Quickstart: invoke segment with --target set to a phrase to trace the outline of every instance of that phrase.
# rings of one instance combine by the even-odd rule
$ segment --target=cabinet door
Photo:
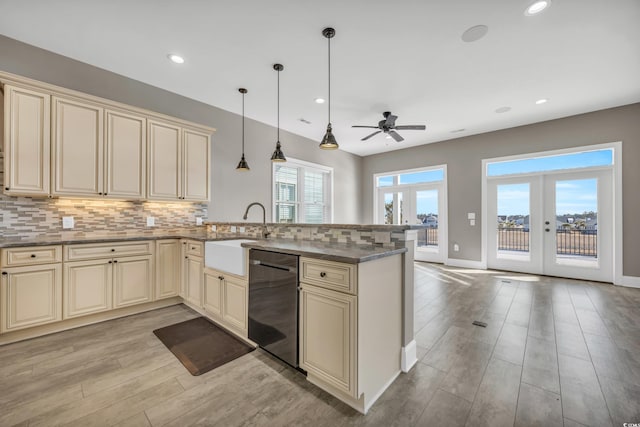
[[[241,331],[246,332],[248,319],[247,306],[248,304],[247,283],[236,279],[226,275],[223,281],[223,321],[229,325]]]
[[[203,274],[204,263],[202,258],[190,256],[186,260],[186,300],[197,307],[202,307],[202,295],[204,272]]]
[[[110,197],[131,199],[144,199],[146,191],[146,119],[143,117],[121,112],[107,110],[105,114],[106,118],[105,165],[105,180],[104,195]]]
[[[108,259],[100,260],[70,262],[64,263],[63,291],[64,289],[64,318],[66,319],[109,310],[112,308],[112,280],[113,272],[112,261]]]
[[[30,90],[13,87],[6,85],[4,96],[4,181],[4,189],[7,194],[13,194],[35,196],[47,196],[50,191],[50,95]]]
[[[54,97],[53,102],[53,169],[53,195],[88,196],[102,195],[103,189],[102,167],[103,163],[103,109],[96,105]]]
[[[213,317],[218,319],[222,317],[222,296],[223,294],[221,277],[217,271],[209,270],[205,270],[204,277],[204,299],[203,306]]]
[[[157,121],[148,120],[148,190],[147,194],[149,199],[166,200],[177,200],[182,197],[181,190],[182,183],[181,176],[182,155],[181,144],[181,128],[174,125]]]
[[[180,241],[175,238],[170,240],[162,240],[156,241],[155,284],[155,300],[177,296],[179,292],[181,281],[180,273],[181,257],[181,250],[182,246]]]
[[[197,201],[209,201],[209,156],[210,136],[193,130],[185,129],[183,133],[183,175],[184,179],[183,184],[183,199]]]
[[[114,308],[118,308],[152,301],[153,267],[152,256],[146,256],[117,258],[113,260],[114,275],[113,279],[114,299]]]
[[[351,396],[357,399],[356,374],[355,364],[356,360],[356,297],[341,293],[304,284],[300,294],[300,361],[301,368]]]
[[[11,268],[2,272],[1,307],[2,314],[0,322],[0,332],[7,332],[62,320],[62,269],[61,264],[51,264],[47,265]]]

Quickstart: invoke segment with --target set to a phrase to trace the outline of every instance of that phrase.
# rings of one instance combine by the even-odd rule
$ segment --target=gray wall
[[[244,173],[234,171],[241,153],[241,116],[125,77],[0,35],[0,70],[112,100],[214,127],[218,130],[213,136],[212,163],[212,191],[209,209],[209,220],[220,221],[237,221],[241,219],[247,204],[253,201],[261,201],[267,208],[267,222],[271,216],[271,167],[270,156],[275,147],[276,128],[251,120],[246,120],[245,152],[252,171]],[[356,195],[361,187],[362,158],[343,151],[326,152],[317,148],[318,142],[285,132],[280,132],[285,156],[333,167],[335,186],[334,223],[360,223],[362,219],[361,203]],[[262,213],[257,209],[251,211],[250,221],[262,220]]]
[[[640,228],[637,221],[640,216],[640,166],[640,103],[626,106],[498,131],[365,157],[363,168],[363,209],[365,222],[372,222],[373,184],[373,175],[377,173],[443,164],[448,164],[449,258],[479,261],[481,257],[481,203],[482,159],[595,144],[622,141],[623,201],[623,275],[640,277],[640,264],[637,259],[640,252]],[[467,219],[467,212],[477,212],[477,226],[471,227]],[[453,252],[452,248],[454,243],[460,244],[460,252]]]

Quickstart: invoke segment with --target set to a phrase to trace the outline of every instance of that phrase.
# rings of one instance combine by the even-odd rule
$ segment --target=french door
[[[405,185],[401,187],[382,187],[378,189],[378,200],[377,213],[378,223],[387,224],[421,224],[425,227],[419,229],[414,255],[415,260],[434,262],[444,262],[446,258],[447,239],[446,224],[446,209],[444,184],[440,182],[431,184]]]
[[[489,268],[607,282],[613,281],[613,206],[612,168],[572,172],[557,172],[505,178],[488,178],[487,193],[487,260]]]

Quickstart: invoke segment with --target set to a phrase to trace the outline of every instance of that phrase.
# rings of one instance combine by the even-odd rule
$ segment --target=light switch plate
[[[203,223],[203,218],[199,217],[196,217],[196,225],[202,225]]]
[[[230,232],[235,233],[237,231],[237,227],[235,226],[231,226],[230,228]]]
[[[211,225],[211,232],[216,232],[217,230],[217,226],[215,225]]]
[[[458,244],[454,244],[453,246],[453,250],[456,252],[460,251],[459,250],[459,246]]]
[[[475,219],[471,219],[469,220],[470,226],[475,226],[476,222]]]
[[[152,227],[155,226],[155,217],[150,217],[150,216],[146,218],[146,224],[148,227]]]
[[[240,226],[239,228],[239,232],[242,233],[244,233],[246,229],[244,226]]]
[[[473,211],[472,213],[468,213],[468,219],[470,220],[474,220],[476,219],[476,215]]]
[[[73,229],[74,227],[74,217],[70,216],[67,216],[62,218],[62,225],[63,229]]]
[[[302,238],[303,239],[310,240],[311,238],[311,229],[309,228],[302,228],[301,234]]]

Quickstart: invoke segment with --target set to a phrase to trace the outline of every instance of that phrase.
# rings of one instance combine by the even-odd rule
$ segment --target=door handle
[[[551,223],[549,221],[545,221],[545,225],[549,225]]]
[[[548,228],[546,228],[545,231],[548,232],[551,230]]]

